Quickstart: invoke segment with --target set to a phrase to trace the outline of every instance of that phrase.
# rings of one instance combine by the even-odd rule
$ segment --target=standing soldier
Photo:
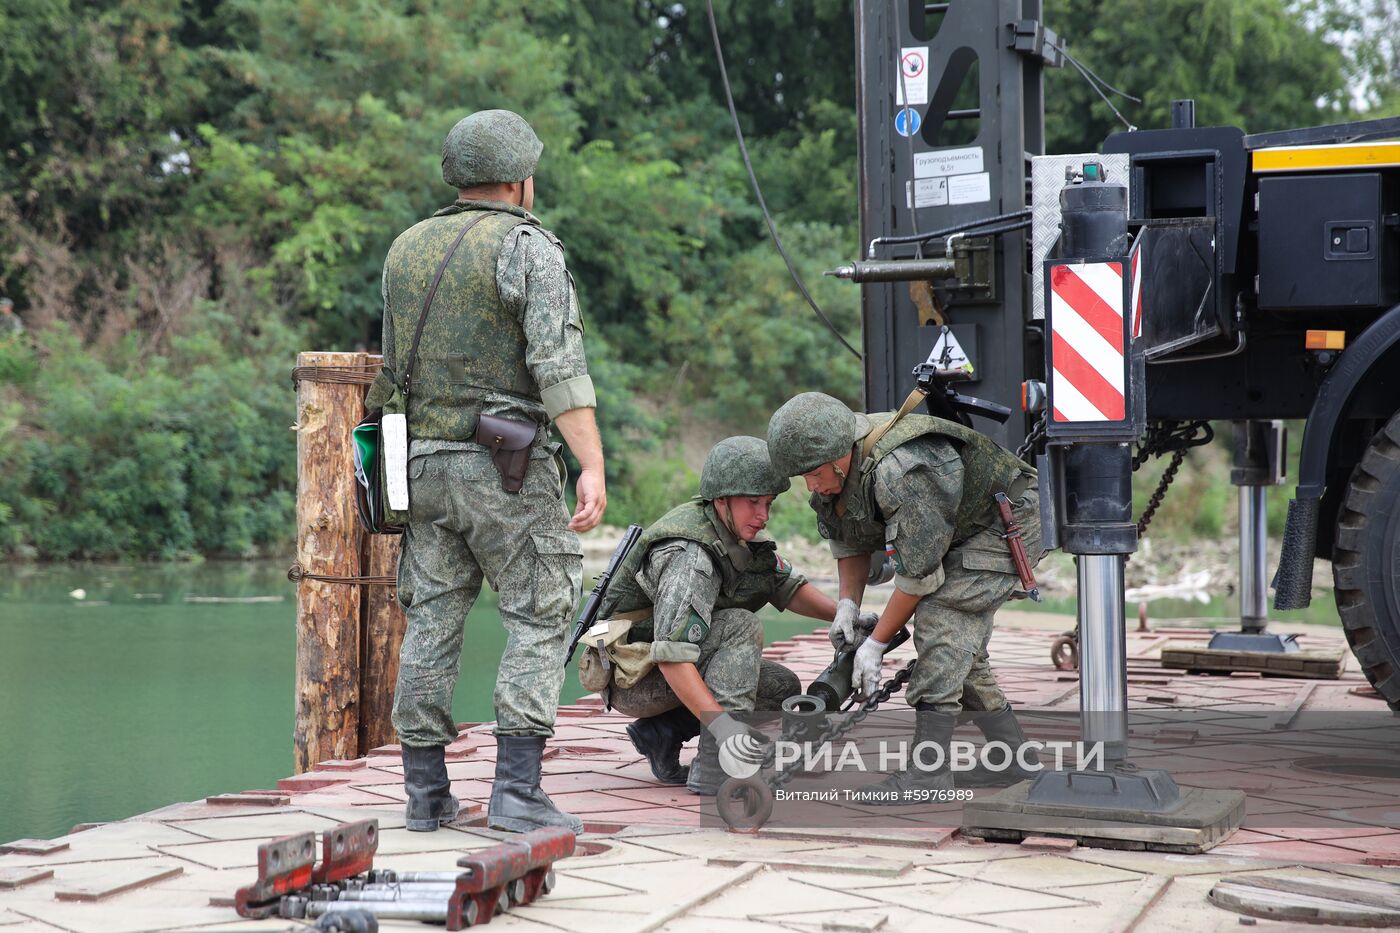
[[[810,391],[790,399],[771,417],[767,441],[774,466],[786,475],[802,475],[812,495],[810,502],[838,565],[840,601],[832,638],[855,639],[848,627],[863,596],[872,552],[885,551],[894,558],[896,587],[872,635],[857,650],[854,685],[868,697],[879,687],[882,654],[890,639],[911,620],[918,658],[905,695],[916,711],[915,747],[929,741],[947,751],[959,710],[985,713],[976,719],[987,739],[1006,742],[1015,750],[1026,739],[990,668],[987,651],[994,614],[1016,587],[1019,578],[1006,540],[1001,537],[994,494],[1005,492],[1026,535],[1031,564],[1039,559],[1039,505],[1035,471],[986,437],[959,424],[924,415],[858,414],[830,396]],[[892,776],[881,789],[951,789],[952,773],[945,768],[930,772],[906,771]],[[1012,781],[1034,776],[1016,766],[1008,776]]]
[[[802,691],[799,678],[784,666],[761,658],[762,624],[754,613],[766,604],[829,622],[835,615],[836,604],[777,555],[775,542],[762,535],[772,502],[788,488],[790,479],[773,471],[764,440],[738,436],[720,441],[711,451],[702,470],[699,496],[673,509],[648,527],[630,552],[608,590],[600,616],[630,618],[629,644],[649,644],[639,666],[647,673],[631,670],[628,687],[605,687],[611,705],[629,715],[644,717],[627,727],[635,747],[647,757],[658,780],[671,784],[685,783],[695,794],[712,795],[726,778],[718,763],[718,742],[742,727],[726,714],[754,710],[779,711],[783,700]],[[677,760],[684,741],[701,734],[698,753],[688,772]]]
[[[410,348],[431,288],[407,410],[409,514],[398,570],[398,598],[408,612],[392,718],[403,748],[407,829],[430,832],[456,815],[459,802],[451,795],[443,748],[458,737],[451,709],[465,621],[485,578],[497,592],[507,640],[494,687],[498,762],[487,817],[490,827],[514,832],[559,825],[581,832],[581,820],[558,810],[539,786],[545,738],[551,736],[564,673],[559,662],[582,581],[581,549],[575,533],[596,527],[606,506],[602,449],[594,418],[595,392],[586,369],[582,320],[560,241],[529,212],[534,200],[534,173],[543,145],[523,117],[506,110],[473,113],[452,127],[442,147],[442,178],[459,191],[457,201],[402,233],[390,248],[383,270],[383,369],[371,390],[366,406],[379,407],[403,387]],[[564,501],[564,470],[558,444],[547,442],[552,420],[582,467],[572,520]]]

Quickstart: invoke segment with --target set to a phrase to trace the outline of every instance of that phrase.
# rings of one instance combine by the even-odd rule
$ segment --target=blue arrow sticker
[[[895,116],[895,127],[900,136],[909,137],[918,132],[922,121],[921,117],[917,111],[911,108],[902,108]]]

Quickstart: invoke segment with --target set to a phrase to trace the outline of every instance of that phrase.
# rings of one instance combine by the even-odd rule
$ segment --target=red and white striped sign
[[[1123,262],[1099,262],[1052,266],[1050,278],[1052,365],[1049,388],[1055,422],[1107,422],[1125,420],[1125,348]]]

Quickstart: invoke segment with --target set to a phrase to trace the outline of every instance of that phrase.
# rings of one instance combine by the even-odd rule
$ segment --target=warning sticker
[[[985,202],[990,200],[990,177],[987,172],[954,176],[947,178],[948,188],[948,203],[952,205]]]
[[[934,178],[930,179],[918,179],[914,184],[914,190],[911,200],[910,183],[906,181],[906,206],[911,209],[916,208],[934,207],[947,205],[949,201],[947,178]]]
[[[918,208],[979,203],[991,200],[990,175],[984,171],[984,153],[982,147],[964,147],[919,153],[914,156],[914,188],[912,197],[906,182],[906,200],[911,208]]]
[[[914,174],[916,178],[957,175],[982,172],[984,168],[983,148],[979,147],[960,148],[937,150],[916,154],[914,161]]]
[[[949,328],[944,326],[928,358],[930,362],[934,363],[937,369],[945,371],[954,370],[960,370],[971,376],[974,372],[974,367],[960,344]]]
[[[908,104],[919,105],[928,103],[928,47],[907,47],[901,49],[901,58],[895,79],[897,105],[905,105],[905,89],[908,94]]]

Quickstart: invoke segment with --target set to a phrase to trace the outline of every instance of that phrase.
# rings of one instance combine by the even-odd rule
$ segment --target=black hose
[[[925,242],[931,239],[945,237],[952,234],[969,231],[981,227],[1016,219],[1030,217],[1032,211],[1028,208],[967,222],[926,233],[898,236],[880,237],[872,240],[869,246],[872,255],[875,245],[896,245]]]

